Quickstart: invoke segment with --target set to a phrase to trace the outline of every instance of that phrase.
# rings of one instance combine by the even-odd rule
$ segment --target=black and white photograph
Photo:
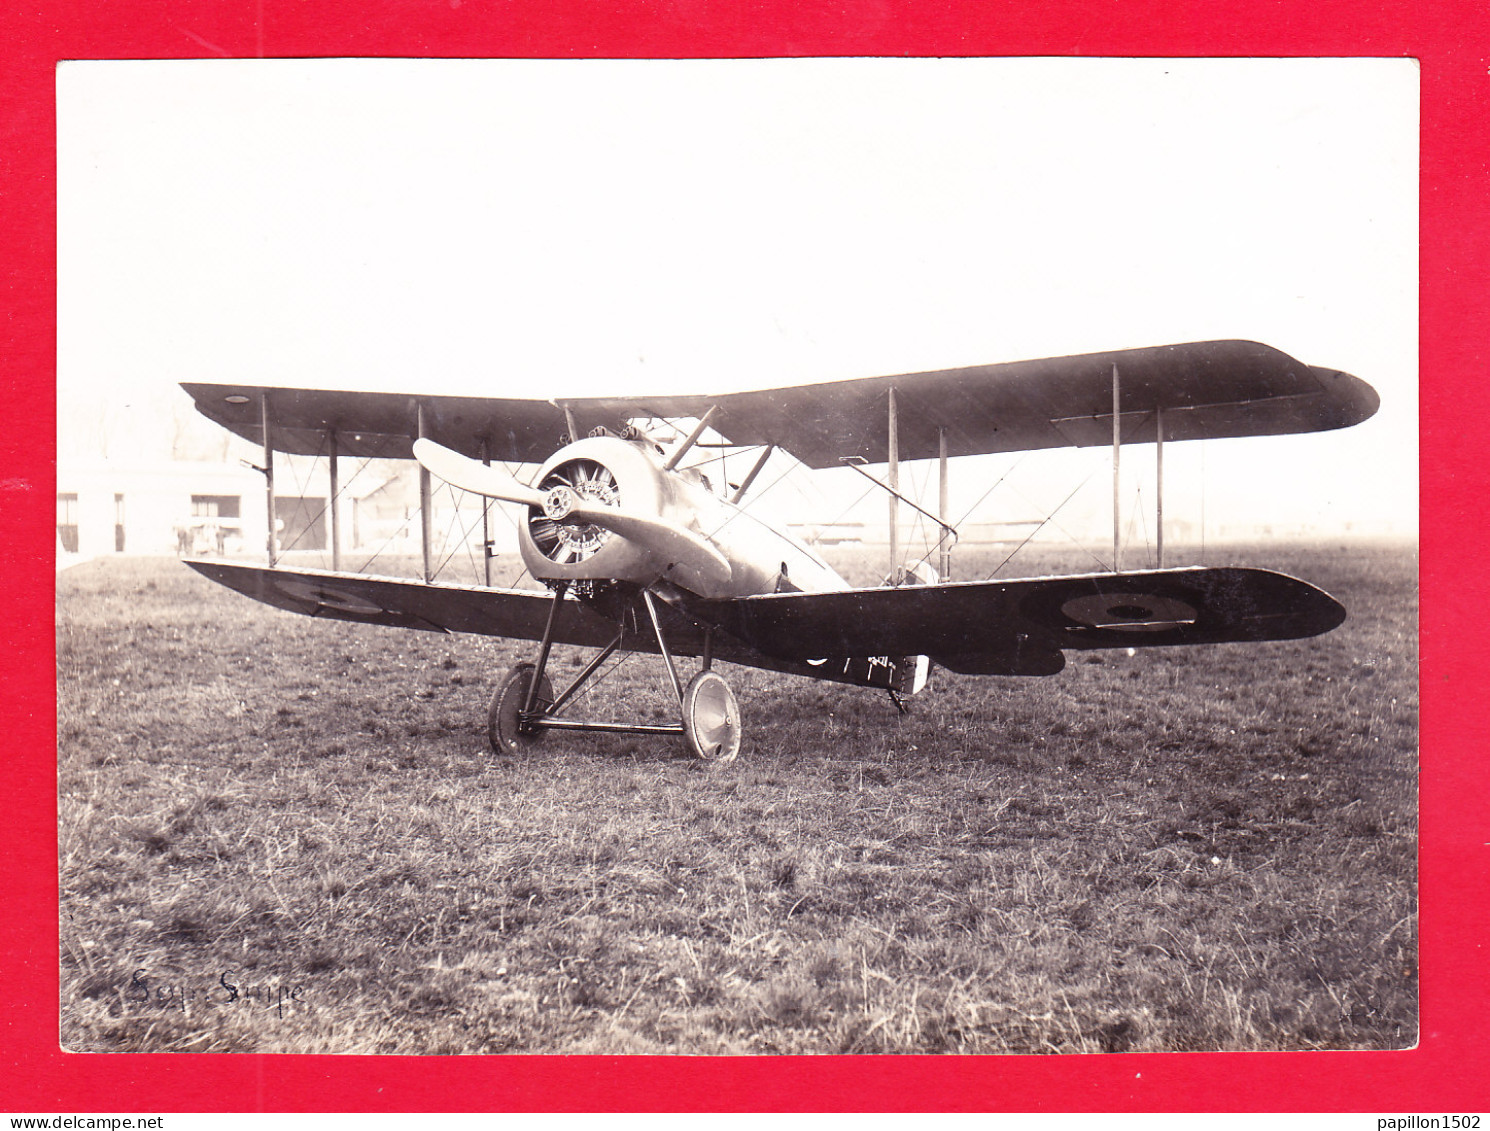
[[[57,718],[61,1045],[72,1052],[391,1054],[1017,1054],[1410,1049],[1418,1044],[1418,82],[1412,59],[962,58],[323,60],[64,61],[57,69]]]

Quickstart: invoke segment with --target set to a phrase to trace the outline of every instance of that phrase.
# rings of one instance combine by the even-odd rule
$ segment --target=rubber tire
[[[543,730],[525,731],[519,729],[518,716],[524,704],[536,667],[533,663],[523,662],[512,668],[492,698],[488,718],[488,737],[492,750],[499,755],[517,755],[530,752],[543,739],[547,732]],[[550,681],[546,676],[540,681],[538,701],[540,706],[547,707],[554,699]]]
[[[701,671],[690,680],[684,692],[682,706],[683,724],[688,744],[693,754],[701,760],[720,765],[730,763],[738,756],[741,746],[741,723],[737,700],[729,686],[715,671]]]

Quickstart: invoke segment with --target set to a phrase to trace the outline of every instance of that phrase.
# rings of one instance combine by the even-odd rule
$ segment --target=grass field
[[[726,667],[745,713],[745,748],[736,764],[711,770],[687,758],[680,740],[550,734],[532,759],[498,761],[487,753],[484,712],[495,681],[533,645],[360,627],[280,613],[213,586],[172,560],[107,560],[76,566],[57,577],[61,1043],[75,1051],[827,1053],[1399,1048],[1416,1043],[1417,605],[1414,549],[1264,547],[1227,557],[1304,576],[1336,594],[1352,612],[1345,626],[1316,641],[1073,655],[1061,676],[1030,680],[937,675],[903,718],[879,693]],[[600,687],[594,712],[667,717],[657,660],[635,658]],[[561,649],[560,672],[582,660]]]

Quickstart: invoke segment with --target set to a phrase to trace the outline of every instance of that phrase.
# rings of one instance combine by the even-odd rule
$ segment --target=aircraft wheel
[[[547,731],[521,727],[519,720],[519,714],[525,702],[536,668],[533,663],[523,662],[512,668],[492,699],[489,711],[488,734],[491,747],[498,754],[516,755],[528,752],[542,740]],[[551,683],[546,676],[540,681],[538,705],[545,708],[554,701]]]
[[[687,685],[683,698],[683,723],[689,746],[695,755],[703,760],[720,764],[731,762],[739,753],[741,741],[741,722],[736,698],[726,681],[713,671],[702,671],[695,675]]]

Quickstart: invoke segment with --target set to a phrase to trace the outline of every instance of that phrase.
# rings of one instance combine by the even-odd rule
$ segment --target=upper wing
[[[591,402],[617,412],[639,404],[659,416],[698,416],[717,404],[713,428],[736,444],[776,444],[812,468],[835,467],[847,456],[883,463],[887,458],[889,389],[897,393],[899,458],[908,460],[937,458],[943,430],[949,456],[1111,444],[1114,367],[1119,373],[1122,442],[1142,443],[1156,440],[1155,409],[1163,409],[1164,440],[1255,436],[1335,429],[1359,423],[1375,413],[1380,400],[1370,385],[1346,373],[1306,365],[1271,347],[1246,341],[1216,341],[1107,352],[726,395]]]
[[[263,441],[263,400],[267,397],[273,446],[276,451],[310,455],[327,454],[327,432],[336,432],[339,453],[358,456],[411,459],[413,441],[420,436],[420,410],[424,411],[425,436],[470,456],[510,462],[540,462],[558,448],[566,424],[563,410],[543,400],[504,398],[457,397],[189,383],[182,386],[203,414],[232,432],[261,445]]]
[[[823,655],[927,655],[953,670],[991,674],[1050,674],[1061,669],[1061,650],[1278,640],[1318,635],[1341,624],[1346,610],[1326,593],[1302,581],[1270,571],[1240,568],[1184,568],[1158,571],[770,595],[699,603],[690,609],[769,655],[804,660]]]
[[[1114,366],[1120,377],[1122,442],[1153,442],[1156,437],[1155,409],[1163,409],[1165,440],[1234,437],[1325,430],[1349,426],[1371,417],[1380,403],[1372,387],[1347,373],[1306,365],[1271,347],[1241,340],[1155,347],[711,396],[587,398],[564,402],[582,430],[644,417],[699,417],[715,406],[714,430],[736,444],[774,444],[813,468],[831,467],[848,456],[883,462],[888,443],[887,398],[892,387],[897,395],[901,459],[936,458],[944,431],[950,456],[1111,443]],[[342,452],[408,458],[423,406],[425,435],[468,456],[537,463],[553,452],[566,428],[565,408],[545,401],[259,388],[191,383],[184,386],[205,415],[246,438],[262,443],[261,397],[268,395],[274,448],[308,455],[325,451],[326,432],[335,428]]]

